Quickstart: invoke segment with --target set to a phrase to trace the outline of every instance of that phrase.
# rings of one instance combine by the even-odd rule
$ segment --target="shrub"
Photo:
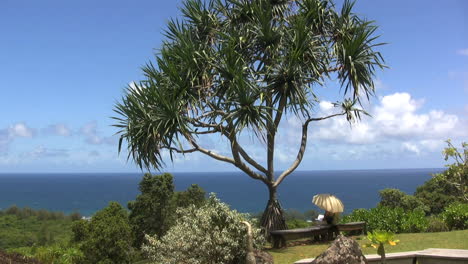
[[[428,226],[426,230],[426,232],[444,232],[449,231],[449,229],[446,223],[441,219],[437,217],[433,216],[429,218],[428,222]]]
[[[468,204],[464,203],[456,202],[447,207],[442,214],[442,217],[445,223],[446,223],[450,230],[459,229],[463,230],[464,229],[468,229]]]
[[[287,220],[286,222],[288,229],[303,228],[309,227],[313,224],[304,220],[298,219],[289,219],[291,220]]]
[[[407,211],[405,215],[404,219],[401,223],[401,227],[400,232],[407,233],[417,233],[426,231],[427,228],[429,223],[428,224],[428,219],[427,219],[423,210],[415,210],[411,211]]]
[[[354,210],[350,215],[345,215],[341,221],[343,223],[361,221],[366,222],[367,231],[371,232],[375,230],[384,230],[395,233],[410,232],[421,232],[427,229],[428,222],[423,211],[422,210],[406,211],[399,207],[393,208],[381,206],[369,210],[363,209]]]
[[[444,209],[446,207],[457,200],[455,195],[457,190],[444,178],[437,175],[436,176],[427,181],[422,185],[417,188],[414,196],[423,202],[429,209],[429,214],[440,214]]]
[[[180,263],[203,264],[209,263],[226,264],[240,264],[245,263],[246,249],[246,227],[240,222],[245,220],[248,216],[229,209],[228,205],[222,203],[212,194],[205,204],[198,208],[193,205],[186,208],[180,208],[176,211],[178,216],[176,222],[163,237],[159,239],[154,236],[146,236],[148,243],[142,247],[143,251],[156,263],[174,264]],[[264,238],[260,235],[260,229],[253,228],[254,242],[254,247],[258,248],[262,246],[264,242]]]
[[[205,202],[205,191],[197,185],[193,184],[186,191],[180,192],[174,192],[173,175],[166,173],[159,175],[154,175],[146,173],[139,184],[139,189],[141,193],[137,196],[136,200],[128,203],[128,207],[130,211],[129,219],[134,238],[133,245],[138,248],[143,244],[145,234],[152,235],[159,237],[164,235],[174,222],[176,208],[181,207],[186,207],[193,204],[199,207]]]
[[[79,245],[81,250],[84,254],[84,263],[131,263],[133,256],[133,250],[131,246],[132,238],[131,228],[128,222],[127,212],[118,202],[110,202],[108,206],[95,214],[89,222],[83,221],[75,222],[81,224],[75,224],[73,231],[85,232],[85,234],[74,234],[74,240],[83,240]]]
[[[431,209],[424,204],[421,200],[416,197],[412,195],[409,195],[398,189],[387,188],[380,191],[379,192],[381,199],[379,206],[386,206],[392,208],[401,207],[406,211],[418,209],[427,212]]]

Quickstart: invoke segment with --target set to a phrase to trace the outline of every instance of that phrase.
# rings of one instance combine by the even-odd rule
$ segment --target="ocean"
[[[69,213],[77,211],[83,215],[88,216],[103,208],[111,201],[116,201],[125,206],[138,195],[138,184],[143,173],[49,173],[45,174],[17,173],[2,173],[0,177],[0,209],[5,209],[12,205],[37,209],[44,209]],[[413,193],[419,185],[431,178],[431,174],[440,172],[444,169],[387,169],[383,170],[347,170],[325,171],[297,171],[287,177],[279,187],[278,196],[283,208],[304,211],[312,209],[320,210],[311,203],[312,196],[319,193],[332,193],[341,199],[345,206],[345,213],[349,213],[354,209],[375,207],[379,200],[378,191],[387,188],[397,188],[409,194]],[[212,172],[206,173],[194,172],[192,173],[173,173],[176,190],[183,190],[192,184],[198,184],[209,193],[214,192],[224,202],[239,211],[253,213],[263,211],[268,198],[267,188],[261,182],[254,180],[240,172]]]

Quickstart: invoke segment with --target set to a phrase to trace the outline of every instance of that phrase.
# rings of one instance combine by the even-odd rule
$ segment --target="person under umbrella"
[[[326,224],[335,224],[337,223],[339,214],[344,211],[344,206],[340,199],[339,200],[336,196],[329,194],[319,194],[314,196],[312,202],[320,208],[325,210],[325,214],[323,219],[328,223]]]

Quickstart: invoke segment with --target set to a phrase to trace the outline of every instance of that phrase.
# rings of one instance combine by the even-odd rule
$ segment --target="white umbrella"
[[[338,198],[333,195],[329,194],[318,194],[313,197],[312,202],[319,207],[329,212],[335,213],[339,213],[344,211],[344,206],[342,202]]]

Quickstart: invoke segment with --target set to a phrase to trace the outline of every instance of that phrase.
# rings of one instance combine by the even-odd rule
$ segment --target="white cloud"
[[[47,148],[43,146],[38,146],[32,151],[25,153],[21,154],[23,156],[30,159],[37,159],[53,157],[58,157],[62,158],[67,157],[69,156],[68,150],[62,149],[55,149]]]
[[[468,137],[468,122],[456,115],[437,109],[422,110],[425,103],[423,99],[413,99],[409,93],[393,93],[379,98],[376,103],[367,108],[372,117],[365,117],[359,122],[350,125],[343,116],[312,123],[309,126],[309,141],[318,144],[313,151],[320,152],[325,156],[337,159],[351,159],[376,155],[390,155],[397,156],[403,153],[421,155],[427,152],[439,152],[444,146],[444,141],[448,138],[456,138],[460,139]],[[297,149],[301,132],[301,123],[300,119],[290,117],[283,128],[286,138],[281,144],[283,149],[291,148]],[[324,101],[319,104],[319,110],[316,116],[325,116],[335,112],[330,102]],[[332,148],[340,151],[330,152],[323,152],[323,148]]]
[[[468,48],[464,49],[457,50],[457,54],[465,56],[468,56]]]
[[[49,134],[61,136],[67,137],[65,136],[70,136],[72,135],[72,131],[66,124],[58,123],[57,124],[53,124],[48,126],[48,127],[43,130],[46,134]]]
[[[421,154],[420,153],[420,149],[415,144],[408,142],[403,142],[402,145],[403,149],[406,151],[414,153],[417,155]]]
[[[35,134],[33,129],[29,128],[26,124],[22,123],[17,123],[9,127],[9,129],[10,135],[13,137],[26,137],[31,138]]]
[[[118,142],[115,136],[110,136],[106,137],[100,136],[97,130],[97,122],[93,121],[93,122],[86,123],[80,130],[80,133],[85,136],[85,142],[89,144],[96,145],[105,144],[114,145]]]

